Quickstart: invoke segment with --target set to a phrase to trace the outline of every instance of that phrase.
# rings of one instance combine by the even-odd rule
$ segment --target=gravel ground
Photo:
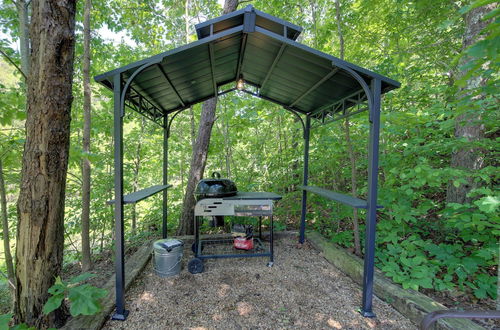
[[[306,244],[300,248],[295,237],[285,236],[275,241],[275,265],[270,268],[266,266],[268,259],[263,257],[259,258],[206,260],[204,273],[193,275],[187,271],[187,263],[192,257],[190,245],[185,247],[182,272],[174,277],[160,278],[153,273],[151,262],[146,268],[142,275],[136,280],[126,297],[126,305],[131,313],[125,322],[115,321],[108,321],[103,329],[247,329],[251,328],[266,329],[289,328],[312,329],[324,328],[343,329],[416,329],[416,326],[386,303],[374,298],[374,310],[377,315],[375,319],[363,318],[357,311],[361,300],[362,290],[359,286],[324,259],[318,251]]]

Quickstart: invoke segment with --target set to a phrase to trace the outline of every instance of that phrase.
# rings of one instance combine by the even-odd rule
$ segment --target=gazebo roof
[[[111,89],[113,88],[113,77],[117,74],[122,74],[122,79],[126,82],[139,67],[149,64],[132,81],[126,99],[126,105],[154,120],[223,93],[236,89],[226,85],[242,78],[246,84],[253,86],[252,91],[247,90],[248,93],[279,104],[288,109],[320,119],[366,101],[363,90],[358,81],[345,68],[354,70],[368,85],[373,78],[381,79],[383,93],[401,86],[398,82],[389,78],[311,48],[295,41],[302,29],[295,25],[257,10],[251,6],[196,25],[199,40],[189,44],[116,69],[95,77],[96,81]]]

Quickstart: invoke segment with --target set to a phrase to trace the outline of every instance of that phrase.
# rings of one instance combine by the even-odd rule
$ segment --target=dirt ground
[[[364,318],[357,312],[362,296],[362,289],[323,258],[319,252],[307,244],[299,248],[295,237],[285,236],[275,241],[275,263],[273,267],[267,267],[268,257],[238,259],[211,259],[205,261],[205,272],[193,275],[187,271],[187,262],[192,258],[191,245],[185,246],[182,269],[179,275],[167,278],[160,278],[153,271],[151,261],[126,295],[126,308],[130,310],[130,314],[126,321],[108,321],[103,329],[266,329],[289,328],[314,329],[322,328],[345,329],[416,329],[416,326],[386,303],[375,297],[374,302],[375,319]]]

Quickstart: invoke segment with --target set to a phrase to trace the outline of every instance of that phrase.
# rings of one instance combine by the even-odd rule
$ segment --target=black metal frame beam
[[[371,87],[357,72],[339,62],[337,66],[345,71],[358,81],[366,98],[368,104],[370,128],[368,147],[368,193],[366,209],[365,250],[363,280],[363,291],[362,306],[360,312],[364,317],[375,317],[372,306],[375,256],[375,241],[377,210],[378,184],[379,139],[380,129],[380,111],[381,105],[382,83],[381,79],[376,77],[371,80]],[[307,187],[308,181],[309,136],[310,120],[313,114],[306,117],[306,130],[304,148],[304,168],[303,185]],[[300,230],[299,242],[303,244],[305,237],[305,221],[307,209],[307,191],[303,189],[302,202],[302,208]],[[336,103],[343,105],[347,102],[359,105],[358,101],[364,99],[361,97],[353,98],[353,94]],[[343,107],[344,112],[348,109]]]
[[[163,127],[163,122],[162,124],[164,114],[154,105],[148,100],[140,94],[132,96],[125,99],[125,106],[134,111],[144,116],[159,125]]]
[[[260,89],[264,89],[266,84],[270,77],[275,67],[279,61],[286,47],[286,44],[284,43],[283,42],[273,62],[268,70],[268,72],[265,77],[260,87]]]
[[[211,68],[212,80],[214,92],[214,97],[217,96],[218,90],[217,84],[215,76],[215,57],[212,43],[209,43],[208,45],[210,64]]]
[[[303,177],[303,186],[308,186],[308,179],[309,157],[309,147],[310,133],[311,119],[308,115],[306,118],[306,123],[304,133],[304,154]],[[307,191],[303,189],[302,194],[301,216],[299,241],[302,245],[305,240],[306,215],[307,211]]]
[[[238,58],[236,73],[236,75],[235,79],[238,80],[241,76],[242,65],[243,63],[245,52],[248,36],[248,34],[247,33],[243,33]]]
[[[309,116],[315,119],[312,126],[313,128],[339,120],[368,110],[368,99],[364,90],[360,90],[333,103],[312,112]]]
[[[177,90],[172,83],[166,72],[164,71],[163,67],[159,64],[157,64],[157,66],[167,82],[169,86],[174,92],[180,104],[181,104],[184,108],[185,104],[183,100]]]
[[[124,209],[123,196],[123,122],[122,81],[121,74],[116,74],[113,79],[114,85],[114,177],[115,203],[114,207],[115,225],[115,270],[116,310],[112,317],[115,320],[125,320],[129,312],[125,308],[124,293],[125,295],[125,280],[124,257],[124,220],[123,213]]]
[[[335,68],[331,71],[316,83],[307,90],[290,104],[289,106],[292,107],[296,105],[299,102],[305,97],[320,86],[322,84],[333,76],[337,73],[339,69]]]
[[[296,108],[291,108],[286,104],[280,102],[265,96],[258,93],[254,93],[254,92],[243,89],[241,91],[247,94],[266,100],[272,102],[281,106],[285,108],[285,110],[287,110],[307,115],[307,113],[303,111]]]
[[[163,131],[163,160],[162,173],[163,185],[168,185],[168,140],[169,136],[168,125],[168,116],[166,115],[164,116]],[[168,193],[167,189],[163,190],[162,217],[162,238],[167,238],[167,233],[168,211]]]
[[[367,97],[372,98],[370,103],[370,126],[368,152],[368,193],[367,200],[368,206],[366,214],[365,241],[364,269],[363,278],[363,294],[361,314],[366,317],[375,317],[372,307],[375,255],[375,241],[377,208],[378,186],[379,139],[380,127],[381,89],[381,80],[376,78],[371,81],[371,94]]]

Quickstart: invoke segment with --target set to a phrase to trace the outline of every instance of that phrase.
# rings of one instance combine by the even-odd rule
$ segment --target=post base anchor
[[[111,319],[114,320],[125,321],[127,318],[129,314],[129,311],[127,310],[123,310],[123,313],[120,313],[116,312],[112,315]]]
[[[360,309],[359,312],[363,317],[370,318],[374,318],[376,317],[375,313],[374,313],[371,311],[364,311]]]

